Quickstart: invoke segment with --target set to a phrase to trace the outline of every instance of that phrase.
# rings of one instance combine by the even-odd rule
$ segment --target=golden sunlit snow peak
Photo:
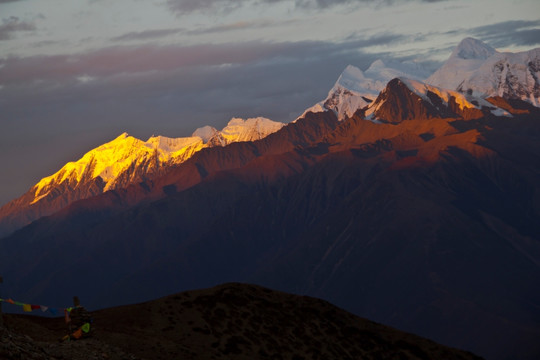
[[[145,142],[127,134],[123,133],[115,139],[88,152],[80,159],[74,162],[69,162],[56,173],[39,181],[34,187],[34,198],[31,204],[35,203],[47,196],[56,185],[67,182],[70,188],[75,188],[83,183],[99,178],[104,182],[103,192],[127,185],[125,180],[133,182],[137,181],[136,169],[143,169],[144,174],[150,174],[165,166],[177,165],[187,160],[197,152],[206,147],[215,146],[215,143],[207,143],[199,136],[176,138],[170,138],[162,136],[152,136]],[[284,124],[263,118],[243,119],[233,118],[221,132],[217,132],[224,140],[223,145],[235,142],[258,140],[280,129]]]

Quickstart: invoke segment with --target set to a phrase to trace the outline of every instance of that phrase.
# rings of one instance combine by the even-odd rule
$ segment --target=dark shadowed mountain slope
[[[220,167],[209,158],[200,158],[166,179],[156,179],[151,189],[165,189],[170,195],[116,214],[102,212],[101,196],[94,207],[82,202],[71,210],[34,223],[1,242],[0,264],[7,292],[30,301],[57,303],[77,293],[94,307],[140,301],[184,289],[205,287],[228,281],[251,281],[289,292],[319,296],[356,314],[457,347],[468,349],[492,359],[518,358],[533,359],[539,356],[540,318],[540,126],[538,110],[514,103],[511,107],[518,110],[513,117],[497,116],[490,110],[476,119],[457,117],[412,118],[393,123],[374,123],[356,115],[318,138],[281,153],[272,151],[235,163],[237,147],[254,144],[236,144],[228,154],[220,154],[228,165]],[[199,180],[190,187],[183,187],[188,174],[198,174]],[[323,115],[309,124],[327,121]]]
[[[31,317],[11,316],[7,318],[8,327],[14,331],[30,336],[34,341],[12,333],[6,348],[29,349],[25,355],[35,354],[37,359],[47,359],[39,356],[46,354],[57,359],[88,359],[91,355],[96,358],[119,359],[135,358],[148,359],[337,359],[454,359],[471,360],[480,358],[470,353],[446,347],[420,337],[402,332],[355,316],[319,299],[288,294],[248,284],[225,284],[215,288],[185,292],[144,303],[101,310],[93,314],[96,331],[92,338],[58,345],[57,339],[65,334],[65,325],[62,319],[47,319]]]

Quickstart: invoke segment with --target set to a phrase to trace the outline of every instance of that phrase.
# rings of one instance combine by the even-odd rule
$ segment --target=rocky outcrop
[[[373,103],[367,108],[359,111],[360,114],[370,120],[379,122],[396,124],[406,120],[421,119],[427,120],[437,118],[458,118],[467,120],[479,118],[496,109],[493,105],[482,99],[469,98],[455,91],[444,90],[421,82],[402,78],[392,79]]]

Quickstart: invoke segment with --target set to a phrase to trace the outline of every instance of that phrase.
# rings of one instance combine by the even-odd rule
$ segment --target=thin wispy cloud
[[[341,42],[317,41],[276,42],[262,41],[236,42],[213,44],[202,44],[189,46],[144,44],[136,46],[114,46],[77,54],[21,57],[11,56],[0,60],[0,64],[4,71],[2,81],[5,86],[20,84],[35,84],[37,80],[44,85],[49,81],[57,84],[85,75],[101,78],[114,76],[118,74],[132,74],[152,72],[166,72],[182,68],[228,66],[262,63],[268,64],[276,61],[293,63],[314,59],[330,58],[353,53],[363,53],[368,48],[412,41],[409,37],[401,34],[382,33],[367,37],[358,35],[352,36]],[[205,29],[204,32],[222,31],[239,27],[257,26],[250,23],[240,23]],[[124,35],[122,39],[134,39],[149,38],[138,33],[132,36]],[[166,33],[171,30],[159,30],[158,33]]]
[[[174,29],[161,29],[149,30],[137,32],[131,32],[115,37],[110,40],[114,41],[127,41],[142,40],[146,40],[157,39],[184,32],[186,29],[176,28]]]
[[[495,47],[503,47],[511,45],[515,45],[532,46],[540,44],[540,20],[532,21],[512,20],[478,27],[468,30],[469,33],[476,37],[480,38]]]
[[[144,41],[165,38],[176,34],[193,35],[200,35],[216,33],[221,33],[233,31],[238,31],[271,27],[281,26],[294,23],[297,20],[272,21],[274,20],[259,20],[255,21],[240,21],[207,27],[203,27],[189,30],[184,28],[156,29],[137,32],[131,32],[111,38],[111,41],[115,42],[136,41]]]
[[[247,2],[252,2],[249,0],[167,0],[167,5],[169,6],[170,10],[178,14],[189,14],[196,11],[211,12],[229,12],[238,8],[242,6]]]
[[[256,21],[240,21],[232,23],[225,24],[202,28],[186,31],[186,34],[191,35],[199,35],[215,33],[221,33],[225,32],[236,31],[265,28],[283,26],[292,24],[298,21],[296,20],[285,20],[281,21],[267,20],[258,20]]]
[[[2,23],[0,26],[0,40],[9,40],[13,38],[15,33],[20,32],[26,32],[35,31],[36,27],[33,23],[22,21],[17,17],[11,16],[12,17],[2,19]]]
[[[179,15],[186,15],[198,11],[204,12],[225,13],[230,12],[246,5],[276,4],[279,3],[289,3],[297,9],[325,9],[343,5],[366,4],[371,4],[379,6],[390,6],[402,2],[417,2],[430,3],[446,1],[453,1],[451,0],[168,0],[167,3],[170,9]]]

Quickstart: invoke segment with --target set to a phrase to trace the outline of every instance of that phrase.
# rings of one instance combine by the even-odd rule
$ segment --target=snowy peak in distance
[[[417,61],[376,60],[364,71],[352,65],[346,67],[324,100],[307,109],[301,117],[308,112],[320,112],[332,110],[340,121],[352,116],[357,110],[369,107],[374,111],[371,105],[390,80],[397,78],[421,81],[438,88],[468,94],[477,99],[498,96],[505,98],[523,100],[540,107],[540,48],[520,53],[502,53],[482,41],[469,37],[462,40],[453,50],[447,61],[436,71],[432,74]]]
[[[423,65],[416,61],[408,61],[382,60],[380,59],[373,62],[365,72],[365,74],[368,78],[380,80],[386,84],[383,85],[383,89],[388,81],[397,77],[405,77],[407,78],[421,81],[427,78],[432,73],[423,66]]]
[[[161,136],[153,136],[144,141],[124,133],[112,140],[86,153],[78,160],[67,164],[54,174],[42,179],[20,198],[5,205],[5,210],[12,207],[21,208],[34,206],[35,218],[49,214],[66,206],[75,201],[88,198],[110,190],[122,188],[144,181],[162,173],[171,167],[182,163],[204,148],[227,145],[234,142],[259,140],[281,129],[285,124],[259,117],[245,120],[234,117],[223,130],[219,131],[209,125],[196,130],[191,137],[172,138]],[[43,204],[46,213],[36,210],[35,205]]]
[[[192,135],[192,137],[200,137],[204,144],[206,144],[213,138],[217,136],[219,136],[219,132],[216,128],[207,125],[207,126],[202,127],[197,129]]]
[[[48,196],[58,196],[58,185],[66,183],[68,189],[86,186],[92,182],[93,194],[125,186],[130,183],[141,181],[164,165],[181,163],[205,146],[199,137],[175,138],[169,138],[161,136],[149,138],[146,142],[124,133],[114,139],[88,152],[80,159],[74,162],[69,162],[54,174],[39,181],[30,191],[35,194],[31,204],[35,203]],[[99,178],[98,185],[94,182]]]
[[[254,141],[259,140],[281,129],[285,124],[280,122],[276,122],[263,117],[245,119],[239,118],[232,118],[227,125],[220,131],[210,126],[205,126],[197,129],[192,135],[194,137],[199,137],[202,139],[203,143],[209,146],[225,146],[231,143],[235,142]]]
[[[479,40],[472,38],[465,38],[454,49],[448,60],[435,72],[426,80],[427,83],[436,86],[453,90],[456,90],[463,80],[470,76],[490,57],[498,51]]]
[[[396,61],[384,61],[379,59],[372,63],[368,69],[364,72],[355,66],[348,65],[342,73],[331,90],[330,90],[326,99],[318,103],[304,112],[303,116],[308,112],[320,112],[330,110],[334,111],[340,121],[353,115],[356,111],[367,106],[376,99],[380,92],[391,79],[398,77],[405,77],[413,79],[424,80],[430,73],[418,63],[413,61],[400,62]]]
[[[363,72],[358,68],[349,64],[340,75],[333,88],[340,86],[349,90],[354,91],[361,92],[366,90],[360,85],[365,82],[366,78]]]
[[[540,106],[540,48],[518,53],[504,52],[499,52],[479,40],[471,38],[466,38],[455,48],[447,61],[432,75],[426,80],[428,84],[473,95],[477,97],[489,97],[498,96],[511,99],[518,99],[526,101],[536,106]]]
[[[484,60],[488,58],[497,52],[494,48],[477,39],[468,37],[464,39],[456,46],[451,55],[449,59],[479,60]]]
[[[529,51],[516,53],[496,53],[485,61],[478,69],[463,80],[456,89],[462,92],[466,92],[478,96],[496,96],[527,101],[536,106],[540,106],[540,47]]]

